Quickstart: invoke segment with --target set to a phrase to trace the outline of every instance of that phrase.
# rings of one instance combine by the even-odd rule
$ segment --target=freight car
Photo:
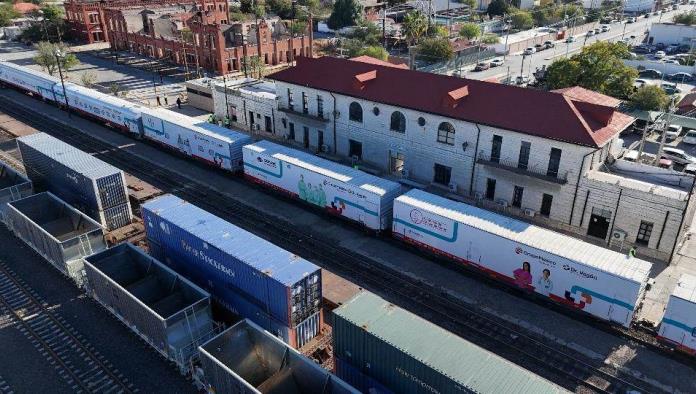
[[[244,147],[244,175],[253,182],[261,184],[323,209],[332,214],[337,215],[362,224],[371,230],[380,231],[390,228],[391,216],[393,200],[400,194],[401,187],[398,183],[377,177],[358,170],[329,161],[307,153],[292,149],[267,141],[261,141]]]
[[[124,173],[120,170],[43,132],[18,138],[17,143],[29,178],[33,181],[36,188],[50,191],[88,215],[110,231],[132,223],[132,215]]]
[[[0,81],[16,88],[27,92],[35,96],[51,101],[55,102],[57,98],[54,92],[54,87],[60,84],[60,80],[45,73],[23,66],[18,65],[5,61],[0,61]],[[62,91],[59,97],[62,97]]]
[[[242,169],[242,146],[253,142],[252,138],[245,134],[197,120],[194,118],[164,109],[142,109],[143,136],[172,150],[222,169],[236,173]]]
[[[327,394],[358,394],[358,391],[282,342],[270,335],[257,325],[248,320],[243,320],[228,329],[199,348],[201,356],[201,372],[195,375],[209,393],[233,393],[246,394],[275,393],[279,394],[302,393]]]
[[[225,221],[173,195],[164,195],[142,205],[141,210],[151,254],[179,273],[210,292],[219,303],[239,316],[248,318],[282,338],[293,347],[300,348],[319,333],[321,325],[321,268],[279,247]]]
[[[4,214],[7,208],[7,203],[29,196],[33,194],[33,187],[31,181],[8,165],[0,161],[0,222],[4,222]]]
[[[348,302],[334,311],[333,331],[335,368],[337,376],[365,393],[435,393],[450,394],[470,392],[475,393],[566,393],[564,389],[488,351],[460,338],[412,313],[400,308],[369,292],[363,291]]]
[[[585,312],[606,321],[615,322],[627,327],[631,325],[635,312],[643,298],[652,264],[645,261],[587,243],[574,238],[469,205],[457,202],[419,190],[413,190],[395,199],[394,207],[393,236],[481,271],[499,280],[526,291],[549,298],[554,301]]]
[[[666,342],[671,346],[688,354],[696,355],[696,276],[686,274],[682,274],[670,297],[663,317],[659,327],[658,338]]]

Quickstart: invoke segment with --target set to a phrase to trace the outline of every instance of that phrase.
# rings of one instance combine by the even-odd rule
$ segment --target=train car
[[[334,311],[333,334],[333,344],[336,375],[364,393],[440,393],[444,394],[475,393],[568,393],[564,389],[508,361],[501,357],[455,335],[438,326],[367,291],[362,291],[345,304]]]
[[[260,238],[173,195],[164,195],[142,205],[141,210],[151,254],[179,273],[210,292],[217,301],[231,311],[243,317],[249,318],[273,333],[279,335],[288,343],[298,348],[318,334],[320,329],[321,309],[321,268],[271,243]]]
[[[108,126],[113,127],[135,137],[140,137],[142,133],[141,113],[142,107],[134,103],[88,88],[71,83],[65,83],[65,92],[70,109],[75,110],[89,117],[94,118],[103,122]],[[63,97],[63,89],[60,83],[53,86],[54,93],[61,98]],[[62,99],[59,103],[63,103]]]
[[[242,146],[253,142],[252,138],[245,134],[212,124],[165,109],[155,108],[142,108],[143,137],[186,155],[231,172],[242,171]]]
[[[0,81],[19,89],[30,93],[47,100],[54,101],[62,97],[62,92],[60,96],[56,96],[54,92],[54,87],[56,84],[60,85],[60,80],[40,71],[24,66],[17,65],[6,61],[0,61]]]
[[[76,281],[78,285],[82,285],[83,257],[107,249],[102,227],[98,223],[49,192],[43,192],[7,204],[6,224],[11,231],[31,247],[62,273]]]
[[[164,356],[177,364],[182,371],[188,371],[191,359],[197,355],[197,347],[214,337],[216,325],[212,317],[210,295],[194,284],[131,244],[121,244],[114,247],[84,258],[87,288],[87,293]]]
[[[682,274],[670,297],[658,331],[658,338],[673,346],[679,350],[692,355],[696,355],[696,276],[686,274]]]
[[[50,191],[96,220],[109,231],[131,224],[132,216],[124,172],[64,142],[44,133],[37,133],[16,139],[29,178],[33,181],[36,188]]]
[[[199,348],[201,364],[200,372],[194,375],[209,393],[231,393],[246,394],[275,393],[279,394],[302,393],[325,394],[359,394],[357,390],[322,368],[314,362],[267,333],[259,326],[248,320],[243,320],[223,332]]]
[[[7,208],[7,203],[27,197],[33,194],[33,185],[31,181],[8,165],[0,161],[0,222],[4,222],[4,214]]]
[[[520,221],[415,189],[395,199],[392,233],[395,237],[468,266],[482,271],[497,279],[528,292],[547,297],[554,301],[590,314],[603,320],[618,323],[627,327],[631,325],[636,310],[642,300],[652,265],[648,262]]]
[[[289,148],[267,141],[260,141],[244,147],[244,176],[252,181],[282,192],[293,197],[319,207],[331,213],[362,224],[371,230],[380,231],[390,228],[393,201],[402,191],[398,183],[383,179],[349,167],[303,152]]]

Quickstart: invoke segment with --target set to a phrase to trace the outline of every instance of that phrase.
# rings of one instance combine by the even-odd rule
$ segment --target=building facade
[[[285,23],[277,18],[238,22],[229,25],[227,19],[227,2],[216,2],[205,5],[205,10],[196,4],[149,7],[113,8],[104,8],[104,18],[110,44],[112,49],[123,50],[185,66],[188,69],[200,69],[219,74],[247,72],[258,65],[251,60],[256,58],[261,65],[272,66],[287,63],[297,56],[312,56],[312,35],[309,29],[306,34],[291,36]]]
[[[641,255],[668,261],[691,218],[691,184],[684,180],[678,185],[619,176],[626,181],[619,185],[606,181],[623,147],[618,135],[635,120],[615,110],[616,100],[579,89],[557,92],[544,92],[509,86],[396,69],[387,66],[330,58],[309,59],[301,58],[297,66],[269,76],[276,82],[277,109],[275,137],[313,151],[345,158],[363,170],[397,178],[405,185],[437,191],[445,196],[493,209],[600,244],[625,249],[635,244]],[[635,215],[636,206],[642,206],[640,215]]]
[[[651,25],[648,35],[647,42],[650,44],[679,45],[687,46],[693,49],[696,42],[696,26],[692,26],[670,23],[655,23]]]
[[[261,138],[276,138],[276,123],[278,112],[276,101],[276,91],[274,82],[245,78],[233,80],[217,81],[212,85],[214,112],[217,119],[224,123],[228,116],[231,127],[243,130]]]

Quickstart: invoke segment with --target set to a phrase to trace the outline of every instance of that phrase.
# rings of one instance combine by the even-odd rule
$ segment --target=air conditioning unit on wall
[[[525,216],[534,217],[536,213],[537,212],[533,210],[528,208],[525,208],[524,211]]]
[[[508,206],[509,205],[507,200],[502,199],[498,199],[495,203],[504,208],[507,208]]]
[[[622,242],[624,241],[627,235],[625,231],[618,229],[617,229],[612,232],[612,240]]]
[[[457,183],[453,182],[451,182],[448,184],[448,188],[450,192],[455,193],[457,192]]]

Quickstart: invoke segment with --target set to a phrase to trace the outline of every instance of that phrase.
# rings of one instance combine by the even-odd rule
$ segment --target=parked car
[[[682,127],[677,125],[669,125],[666,130],[665,133],[666,141],[672,141],[677,139],[681,133],[682,129]]]
[[[696,176],[696,164],[687,164],[684,169],[683,171],[684,173]]]
[[[688,154],[684,151],[680,149],[669,147],[664,147],[663,150],[662,157],[672,160],[676,163],[685,165],[692,164],[696,164],[696,158]]]
[[[595,34],[599,34],[603,31],[599,28],[595,28],[594,31]]]
[[[677,4],[673,4],[672,6],[672,10],[677,10],[679,9],[679,5]]]
[[[678,65],[682,64],[677,60],[673,59],[668,59],[661,61],[666,64],[674,64]]]
[[[490,67],[496,67],[501,66],[504,64],[504,60],[502,58],[498,58],[490,61]]]
[[[573,36],[569,36],[565,41],[566,43],[570,43],[575,42],[575,37]]]
[[[586,34],[588,36],[593,36],[595,34],[594,30],[588,30]]]
[[[664,91],[669,95],[671,95],[681,93],[681,89],[678,88],[676,84],[672,83],[663,83],[661,86]]]
[[[525,49],[523,53],[525,55],[534,55],[532,54],[536,53],[536,49],[533,47],[529,47]]]
[[[678,73],[669,74],[666,79],[673,81],[682,83],[685,82],[690,82],[694,80],[694,78],[692,74],[684,72],[676,72]]]
[[[647,81],[643,79],[636,79],[634,85],[635,88],[639,88],[645,86],[647,83]]]
[[[611,27],[608,25],[602,25],[601,28],[601,32],[607,32],[611,30]]]
[[[662,72],[659,71],[654,69],[646,69],[639,72],[639,76],[642,77],[660,79],[662,78]]]
[[[530,82],[530,78],[528,76],[522,75],[520,75],[516,77],[515,82],[518,85],[525,85],[529,83]]]
[[[554,48],[556,44],[551,41],[545,41],[544,44],[543,44],[546,49]]]
[[[637,18],[635,17],[631,17],[627,19],[626,23],[635,23],[637,20]]]
[[[658,51],[654,54],[654,58],[657,59],[663,59],[666,55],[667,54],[663,51]]]
[[[474,71],[484,71],[489,69],[490,68],[490,64],[486,62],[480,62],[475,66]]]
[[[683,139],[683,143],[692,145],[696,145],[696,130],[689,130],[685,135]]]
[[[535,46],[534,47],[536,52],[539,52],[544,50],[547,48],[542,44],[535,44]]]

